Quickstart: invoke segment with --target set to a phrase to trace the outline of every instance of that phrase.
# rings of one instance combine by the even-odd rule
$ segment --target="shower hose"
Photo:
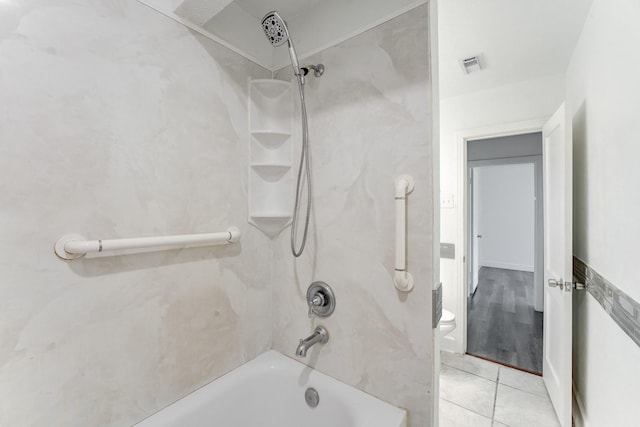
[[[295,202],[292,221],[291,236],[291,250],[294,257],[299,257],[303,252],[306,244],[311,210],[312,189],[308,135],[308,128],[307,115],[305,101],[303,75],[296,75],[297,79],[300,98],[302,126],[302,145],[296,185]],[[307,189],[306,212],[302,240],[297,248],[298,219],[304,185],[303,180],[305,180]]]

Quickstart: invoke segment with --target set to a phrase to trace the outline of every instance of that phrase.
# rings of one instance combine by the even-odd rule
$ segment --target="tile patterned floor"
[[[558,421],[541,377],[523,372],[470,356],[462,356],[442,351],[442,362],[440,378],[440,427],[559,427]]]

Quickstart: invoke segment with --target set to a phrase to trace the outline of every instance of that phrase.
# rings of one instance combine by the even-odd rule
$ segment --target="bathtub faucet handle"
[[[307,316],[310,318],[314,315],[321,317],[327,317],[333,313],[335,306],[335,295],[329,285],[323,282],[318,281],[312,283],[307,290],[306,299],[309,311]]]
[[[325,297],[320,293],[317,293],[312,299],[311,303],[315,306],[320,306],[324,305],[325,301]]]
[[[309,308],[308,313],[308,317],[312,319],[314,312],[314,307],[321,307],[325,305],[325,300],[324,296],[320,293],[316,293],[308,302],[308,306]]]

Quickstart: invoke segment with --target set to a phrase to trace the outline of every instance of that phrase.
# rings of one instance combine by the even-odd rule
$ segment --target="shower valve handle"
[[[308,315],[310,319],[314,315],[320,317],[327,317],[333,313],[335,306],[335,295],[329,285],[324,282],[316,281],[311,284],[307,290],[306,299],[309,310]]]
[[[325,300],[324,296],[320,293],[317,293],[309,302],[309,307],[308,316],[310,319],[313,315],[313,308],[316,307],[320,307],[325,305]]]

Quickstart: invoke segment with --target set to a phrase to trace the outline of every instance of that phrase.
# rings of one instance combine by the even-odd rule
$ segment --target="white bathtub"
[[[269,351],[187,396],[139,423],[138,427],[318,427],[406,427],[406,412],[284,356],[274,351]],[[319,395],[319,405],[313,409],[305,403],[305,391],[310,387],[315,388]]]

